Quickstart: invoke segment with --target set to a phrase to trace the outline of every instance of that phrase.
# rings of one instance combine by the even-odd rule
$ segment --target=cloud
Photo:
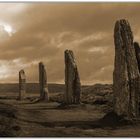
[[[8,40],[10,36],[9,35],[7,31],[6,33],[4,26],[2,25],[0,25],[0,42],[7,41]]]
[[[114,64],[114,41],[113,37],[114,27],[115,21],[119,19],[124,18],[128,19],[131,25],[134,32],[134,36],[135,40],[139,41],[140,31],[139,26],[140,22],[139,17],[140,8],[140,4],[130,3],[132,4],[126,3],[40,3],[36,4],[30,3],[15,3],[9,4],[3,3],[5,4],[0,4],[0,14],[1,18],[0,23],[2,22],[11,26],[15,31],[10,38],[4,30],[0,31],[0,65],[0,74],[6,77],[0,77],[1,81],[18,82],[17,75],[18,71],[22,68],[24,68],[26,73],[28,82],[38,81],[38,62],[43,61],[46,67],[49,82],[64,82],[64,52],[67,48],[73,50],[81,78],[82,84],[93,84],[97,82],[104,83],[112,83],[112,75]]]

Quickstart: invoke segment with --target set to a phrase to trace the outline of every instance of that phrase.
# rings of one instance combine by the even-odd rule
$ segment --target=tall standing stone
[[[19,98],[20,100],[24,98],[25,97],[26,89],[26,78],[24,70],[20,70],[19,73]]]
[[[122,115],[126,116],[130,118],[134,118],[138,116],[139,115],[138,98],[140,93],[139,88],[139,81],[140,77],[139,73],[138,66],[135,54],[135,50],[133,44],[133,36],[130,25],[129,24],[127,20],[120,20],[116,22],[114,32],[115,53],[115,61],[113,77],[113,89],[115,102],[115,106],[114,107],[115,111],[118,115]]]
[[[134,42],[134,46],[137,60],[139,71],[140,73],[140,47],[138,43],[136,42]]]
[[[81,86],[80,79],[77,67],[74,56],[73,52],[70,50],[66,50],[65,53],[65,89],[66,87],[65,96],[65,103],[68,104],[79,104],[80,102]]]
[[[47,76],[44,64],[41,62],[39,64],[39,79],[40,93],[40,100],[44,100],[48,101],[49,99],[49,95],[47,81]]]

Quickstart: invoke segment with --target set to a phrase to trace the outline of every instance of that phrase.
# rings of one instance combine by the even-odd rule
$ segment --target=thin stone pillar
[[[39,79],[40,93],[40,100],[44,100],[48,101],[49,99],[49,95],[47,81],[47,77],[45,67],[43,63],[41,61],[39,64]]]
[[[68,104],[80,104],[80,98],[81,90],[81,86],[80,79],[77,67],[74,56],[73,52],[70,50],[66,50],[65,53],[65,89],[66,87],[65,94],[65,103]]]
[[[19,73],[19,95],[18,99],[20,100],[24,98],[25,97],[26,89],[26,78],[24,70],[20,70]]]
[[[139,71],[140,73],[140,47],[138,42],[134,42],[134,46],[137,60]]]

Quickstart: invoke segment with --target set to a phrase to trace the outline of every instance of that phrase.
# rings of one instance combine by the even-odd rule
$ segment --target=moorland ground
[[[51,90],[53,91],[50,95],[50,102],[46,103],[47,102],[34,102],[39,97],[39,93],[27,93],[25,99],[21,101],[16,100],[18,93],[14,92],[9,92],[7,91],[0,94],[0,136],[5,136],[28,137],[40,137],[38,136],[45,137],[91,137],[108,136],[106,137],[116,136],[120,137],[121,136],[140,136],[140,123],[138,122],[132,123],[128,123],[123,121],[112,113],[108,114],[112,111],[113,95],[112,90],[112,85],[102,85],[98,84],[93,86],[86,86],[82,88],[82,94],[81,99],[82,103],[80,105],[62,106],[61,101],[62,103],[64,93],[62,88],[57,88],[58,90]]]

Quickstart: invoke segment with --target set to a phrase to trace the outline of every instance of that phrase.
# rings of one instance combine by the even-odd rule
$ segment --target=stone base
[[[31,102],[34,103],[44,102],[48,103],[49,101],[45,99],[38,98],[34,100]]]
[[[62,103],[57,107],[63,109],[67,109],[80,108],[86,107],[86,104],[82,103],[78,104],[68,104]]]

